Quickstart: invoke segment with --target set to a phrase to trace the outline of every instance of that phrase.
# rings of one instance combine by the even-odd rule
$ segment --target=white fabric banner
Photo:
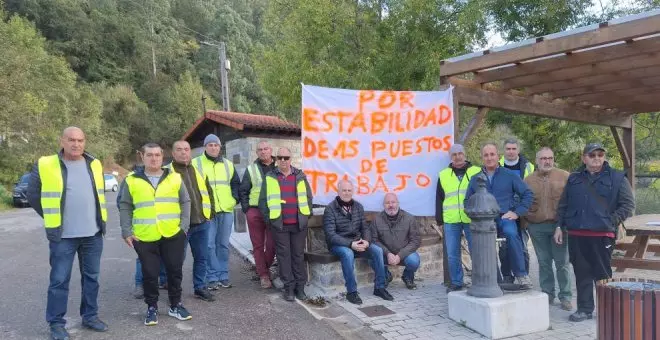
[[[423,92],[411,91],[382,91],[337,89],[302,85],[302,167],[306,174],[314,195],[314,203],[326,205],[337,196],[337,182],[343,178],[351,180],[355,187],[354,198],[364,205],[366,211],[382,211],[385,192],[395,192],[399,198],[401,208],[416,216],[435,216],[435,193],[439,171],[450,163],[448,151],[454,140],[453,107],[452,90]]]

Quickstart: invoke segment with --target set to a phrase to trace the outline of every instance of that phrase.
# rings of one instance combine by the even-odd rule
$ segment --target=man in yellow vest
[[[121,193],[119,205],[121,231],[125,242],[136,251],[142,266],[144,296],[147,309],[144,325],[150,326],[158,324],[158,277],[162,260],[166,269],[168,285],[169,309],[167,314],[182,321],[193,318],[181,302],[181,292],[182,270],[187,231],[190,224],[190,198],[180,175],[169,168],[163,166],[163,152],[159,144],[149,143],[143,147],[144,170],[138,170],[126,177]]]
[[[445,244],[447,251],[450,281],[447,291],[458,291],[464,288],[461,254],[461,238],[464,234],[470,250],[472,246],[472,240],[469,226],[471,221],[465,213],[463,203],[470,179],[482,170],[478,167],[473,165],[466,159],[464,147],[460,144],[453,144],[449,150],[451,162],[448,167],[439,172],[436,194],[436,221],[438,225],[444,225]]]
[[[60,340],[69,339],[69,335],[65,328],[70,276],[75,255],[78,254],[82,279],[82,293],[80,310],[83,327],[102,333],[108,329],[107,325],[98,318],[98,303],[100,262],[103,246],[103,237],[106,230],[107,212],[104,192],[105,184],[101,162],[85,152],[85,133],[75,126],[64,129],[60,142],[62,150],[57,154],[41,157],[32,170],[28,185],[28,200],[31,206],[44,220],[45,229],[49,244],[51,268],[46,310],[46,320],[49,324],[51,339]]]
[[[185,141],[178,141],[173,144],[172,150],[173,160],[171,164],[174,171],[181,175],[183,182],[190,197],[190,226],[187,236],[193,257],[193,282],[194,296],[202,300],[210,302],[215,300],[213,296],[207,289],[205,280],[207,268],[208,257],[208,231],[212,214],[212,208],[211,189],[207,180],[203,179],[199,173],[191,163],[191,149],[189,143]]]
[[[246,169],[241,182],[239,190],[239,198],[242,210],[246,215],[248,228],[251,241],[253,248],[253,254],[257,273],[260,278],[261,287],[267,289],[272,287],[269,269],[273,264],[275,257],[275,247],[273,237],[271,231],[266,224],[262,215],[258,208],[258,203],[264,175],[276,168],[275,159],[272,155],[272,149],[267,141],[260,141],[257,145],[257,160]]]
[[[520,152],[521,151],[520,144],[516,138],[509,138],[504,141],[504,155],[501,157],[499,162],[501,166],[514,172],[523,180],[534,172],[535,168],[534,164],[524,157]],[[499,256],[502,264],[501,268],[504,282],[510,283],[514,281],[513,273],[509,266],[507,244],[503,243],[500,248]],[[525,265],[527,272],[529,272],[529,253],[528,249],[529,235],[526,229],[522,228],[520,220],[517,220],[518,229],[524,244],[523,251],[524,251]]]
[[[287,148],[280,148],[277,154],[278,168],[266,174],[260,194],[259,207],[264,218],[272,229],[275,242],[280,275],[282,281],[284,285],[283,296],[285,300],[292,301],[296,298],[303,301],[307,299],[304,289],[307,279],[307,273],[304,258],[304,250],[307,231],[308,219],[312,214],[312,194],[309,184],[303,171],[291,166],[291,151]]]
[[[211,221],[209,232],[209,260],[207,264],[206,280],[208,289],[215,290],[221,288],[230,288],[231,284],[229,280],[229,241],[234,219],[234,208],[238,201],[238,189],[240,185],[240,180],[233,163],[221,155],[221,141],[215,134],[208,134],[204,140],[205,150],[203,154],[195,158],[192,163],[203,178],[208,179],[212,192],[214,203],[213,210],[215,214]]]

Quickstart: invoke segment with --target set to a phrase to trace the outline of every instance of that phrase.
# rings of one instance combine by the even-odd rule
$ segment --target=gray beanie
[[[450,148],[449,152],[450,154],[451,155],[457,153],[465,153],[465,151],[463,145],[459,144],[453,144]]]
[[[210,134],[206,136],[204,140],[204,146],[205,146],[210,143],[212,143],[221,144],[220,139],[214,134]]]

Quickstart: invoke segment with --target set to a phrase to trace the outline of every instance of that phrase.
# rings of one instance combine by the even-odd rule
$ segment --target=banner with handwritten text
[[[452,90],[424,92],[400,91],[346,90],[303,85],[302,94],[302,164],[314,195],[314,203],[326,205],[337,196],[337,182],[345,177],[354,183],[354,198],[364,205],[366,211],[383,211],[383,198],[388,191],[397,193],[401,208],[417,216],[435,216],[435,193],[439,171],[450,163],[448,151],[454,140],[454,126]]]

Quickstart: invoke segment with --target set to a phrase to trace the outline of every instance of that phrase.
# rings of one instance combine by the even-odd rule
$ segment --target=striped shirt
[[[292,174],[285,177],[282,173],[278,173],[278,181],[280,186],[281,198],[285,203],[282,204],[282,221],[284,225],[297,225],[298,221],[298,204],[296,184],[296,176]]]

